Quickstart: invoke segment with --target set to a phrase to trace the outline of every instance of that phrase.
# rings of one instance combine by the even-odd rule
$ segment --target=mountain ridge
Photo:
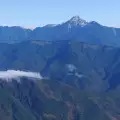
[[[120,48],[104,45],[99,45],[95,44],[93,45],[75,40],[46,41],[41,40],[37,40],[33,41],[24,41],[16,44],[0,43],[0,71],[13,70],[17,70],[17,75],[23,76],[19,78],[19,82],[16,78],[14,78],[8,82],[4,79],[0,79],[0,114],[0,118],[3,120],[62,120],[112,120],[114,119],[119,120],[120,118],[119,113],[120,115],[120,80]],[[39,79],[31,78],[30,74],[26,76],[26,72],[19,74],[18,73],[22,71],[33,71],[39,73],[43,76]],[[16,71],[7,72],[6,78],[9,74],[16,75]]]
[[[49,24],[45,26],[41,27],[36,27],[36,28],[32,30],[23,28],[18,26],[8,27],[0,27],[0,42],[9,43],[18,43],[23,41],[34,40],[41,40],[46,41],[51,40],[49,41],[64,40],[79,40],[79,41],[91,44],[97,44],[115,46],[120,46],[120,29],[118,28],[108,27],[101,25],[95,21],[87,22],[79,17],[80,16],[74,16],[69,20],[60,24],[56,24],[56,25]]]
[[[11,26],[3,25],[5,26],[0,26],[1,27],[6,27],[10,28],[14,27],[12,28],[16,27],[26,29],[33,30],[37,28],[38,27],[42,28],[43,27],[50,27],[51,25],[51,27],[60,25],[66,23],[70,22],[71,23],[79,23],[76,25],[80,25],[80,21],[81,23],[85,23],[85,24],[93,22],[97,23],[99,22],[91,21],[87,22],[87,21],[81,18],[81,17],[77,15],[70,18],[71,19],[64,21],[66,22],[62,22],[58,24],[47,24],[43,26],[38,26],[31,29],[29,27],[17,26],[15,25]],[[108,27],[110,26],[105,26]]]

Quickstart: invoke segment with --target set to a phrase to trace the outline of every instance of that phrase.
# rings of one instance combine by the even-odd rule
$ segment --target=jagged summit
[[[84,26],[88,24],[88,22],[78,16],[74,16],[68,21],[67,22],[74,25],[79,25]]]

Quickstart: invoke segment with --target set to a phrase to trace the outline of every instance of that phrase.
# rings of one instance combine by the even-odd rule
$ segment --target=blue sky
[[[120,26],[120,0],[0,0],[0,25],[6,25],[10,26],[17,25],[27,27],[33,27],[40,26],[51,23],[60,23],[65,21],[69,19],[73,16],[78,15],[82,18],[88,21],[94,20],[104,25],[113,26]]]

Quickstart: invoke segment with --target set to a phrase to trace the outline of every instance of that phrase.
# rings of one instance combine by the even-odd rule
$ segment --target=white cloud
[[[67,64],[67,67],[70,72],[72,72],[77,69],[76,68],[75,66],[71,64]]]
[[[11,81],[13,79],[18,79],[22,77],[25,77],[38,79],[42,79],[42,77],[39,73],[33,72],[29,72],[17,70],[8,70],[6,71],[0,71],[0,79],[6,80],[7,81]]]
[[[83,78],[84,76],[84,75],[77,73],[74,74],[79,78]]]

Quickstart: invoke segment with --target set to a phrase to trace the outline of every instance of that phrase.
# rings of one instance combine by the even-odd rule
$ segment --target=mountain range
[[[12,44],[4,43],[0,43],[0,70],[3,71],[8,70],[6,69],[13,70],[32,71],[42,73],[40,74],[44,77],[41,79],[32,80],[32,78],[23,77],[19,79],[19,83],[16,78],[9,81],[6,81],[3,79],[0,80],[0,117],[3,120],[67,120],[120,120],[120,101],[119,93],[120,80],[119,82],[120,74],[120,67],[119,69],[120,61],[120,48],[111,46],[104,46],[93,44],[88,44],[78,41],[80,40],[46,41],[35,40],[33,41],[25,41],[20,43]]]
[[[69,20],[63,23],[54,25],[55,24],[49,24],[45,26],[41,27],[36,27],[35,29],[31,30],[32,29],[27,29],[17,26],[10,27],[6,26],[1,26],[0,29],[0,42],[9,43],[18,43],[23,41],[34,40],[52,41],[67,40],[79,40],[79,41],[91,44],[107,45],[112,46],[120,46],[120,28],[116,28],[104,26],[94,21],[88,22],[82,19],[78,16],[74,16]]]
[[[120,52],[119,42],[120,36],[120,28],[107,27],[102,25],[94,21],[88,22],[82,19],[78,16],[74,16],[69,20],[61,24],[55,25],[50,24],[43,27],[38,27],[33,30],[27,29],[20,27],[15,26],[13,27],[0,27],[0,119],[3,120],[120,120]],[[35,75],[37,77],[32,77]],[[34,72],[34,74],[30,75]]]

